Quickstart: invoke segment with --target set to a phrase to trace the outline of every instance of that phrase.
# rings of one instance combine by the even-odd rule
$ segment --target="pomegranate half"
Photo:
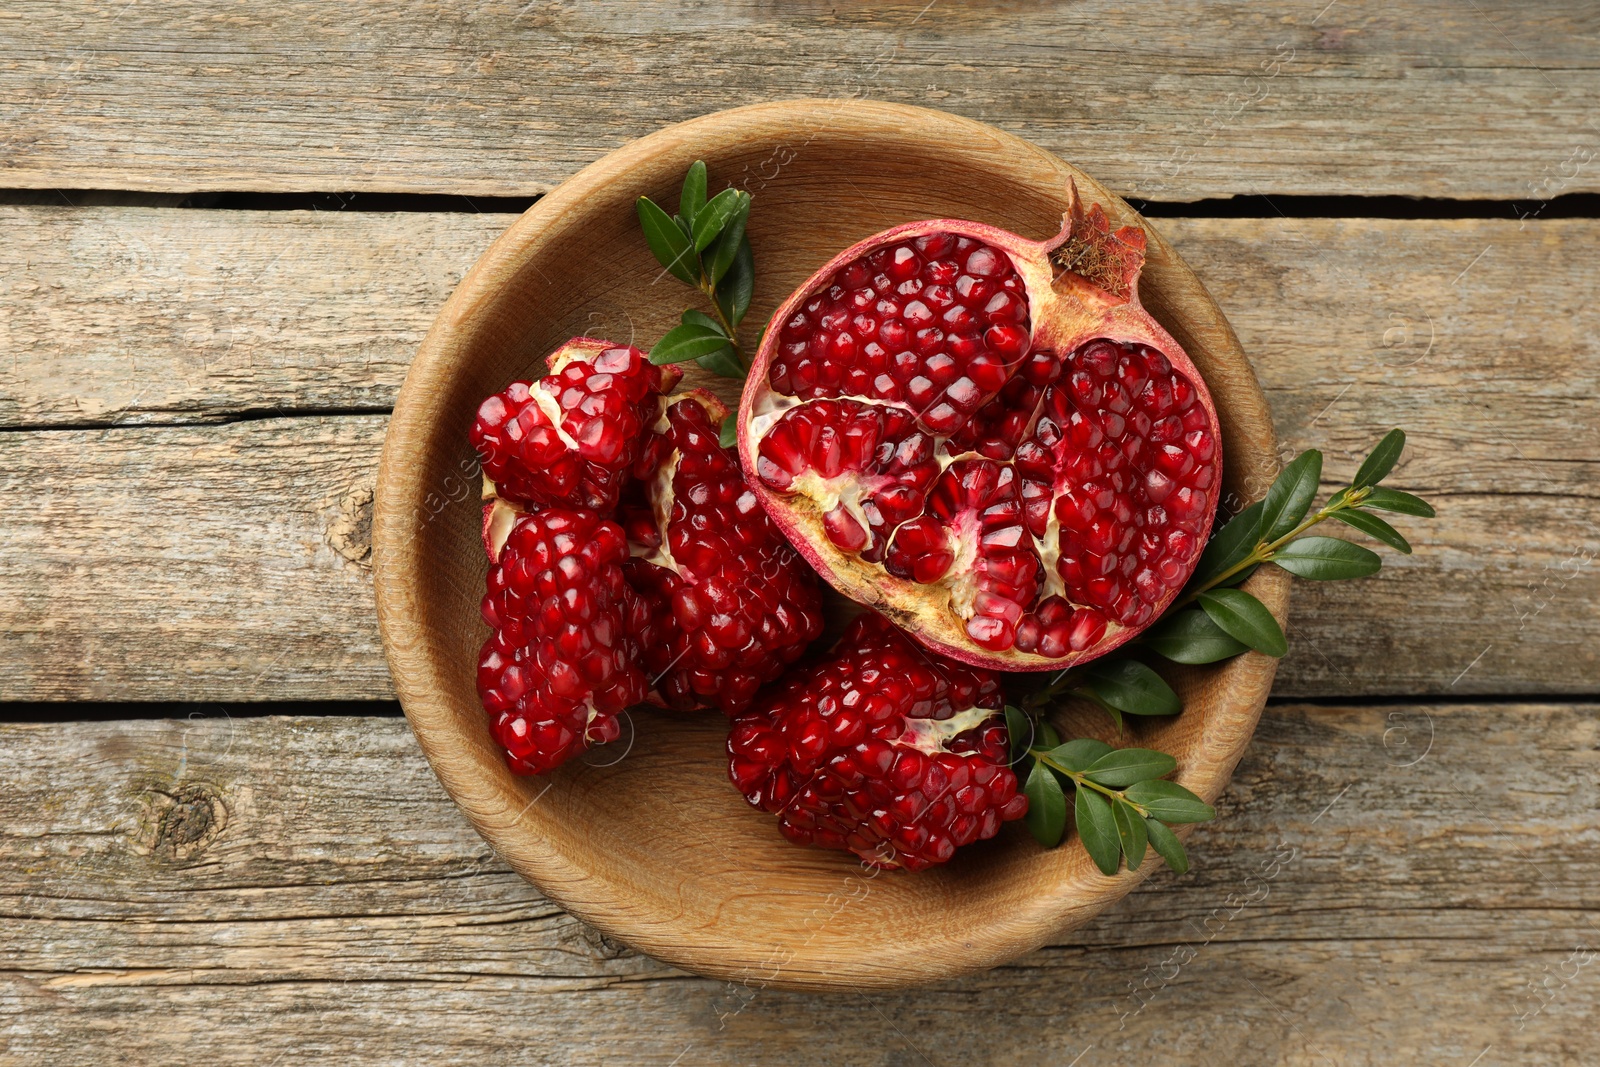
[[[1216,412],[1202,379],[1180,346],[1140,305],[1137,289],[1146,236],[1132,225],[1112,232],[1098,204],[1086,211],[1072,186],[1063,231],[1041,243],[981,223],[944,219],[905,224],[859,242],[819,270],[776,311],[751,368],[739,409],[739,448],[750,481],[772,518],[819,573],[845,595],[881,611],[927,646],[969,664],[1009,670],[1051,670],[1086,661],[1123,644],[1158,617],[1191,576],[1216,511],[1222,465]]]

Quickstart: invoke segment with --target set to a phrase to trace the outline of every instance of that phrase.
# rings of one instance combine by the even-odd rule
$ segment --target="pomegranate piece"
[[[637,480],[624,496],[621,516],[635,555],[626,566],[628,581],[651,608],[650,619],[638,638],[651,677],[667,705],[683,709],[713,705],[732,715],[748,706],[760,685],[777,678],[820,633],[822,625],[820,590],[816,576],[778,532],[743,477],[736,454],[719,444],[719,427],[728,410],[710,394],[697,391],[661,400],[662,412],[634,467]]]
[[[615,508],[620,490],[644,440],[646,427],[655,415],[657,394],[675,384],[682,373],[676,367],[655,367],[639,349],[590,338],[573,338],[547,358],[548,374],[534,382],[518,381],[482,402],[470,432],[471,443],[480,455],[485,476],[494,482],[498,496],[523,505],[561,504],[608,512]]]
[[[922,651],[882,615],[868,611],[853,621],[829,656],[766,689],[754,708],[732,720],[728,744],[731,780],[751,805],[778,815],[782,833],[795,842],[850,851],[871,866],[917,870],[948,861],[958,847],[994,836],[1002,822],[1023,817],[1028,805],[1007,762],[1007,739],[1000,679],[996,673],[959,664]]]
[[[800,552],[841,592],[886,614],[929,648],[971,664],[1009,670],[1055,670],[1102,655],[1133,637],[1160,615],[1192,574],[1217,507],[1222,462],[1216,412],[1199,373],[1174,339],[1141,307],[1136,293],[1146,239],[1136,226],[1112,230],[1098,205],[1085,213],[1074,187],[1062,234],[1041,244],[977,222],[941,220],[909,224],[865,240],[825,265],[780,307],[757,355],[740,404],[740,454],[765,507]]]
[[[478,690],[496,740],[505,748],[511,770],[525,774],[544,774],[590,746],[616,740],[622,731],[618,713],[645,698],[648,686],[634,634],[643,627],[647,610],[624,581],[623,566],[629,553],[622,527],[587,510],[550,508],[514,519],[489,571],[481,615],[493,631],[479,657]]]

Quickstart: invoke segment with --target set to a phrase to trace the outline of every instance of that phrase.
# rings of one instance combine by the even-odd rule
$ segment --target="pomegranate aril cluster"
[[[779,676],[822,631],[821,598],[814,573],[776,529],[745,480],[734,455],[719,444],[718,431],[703,403],[692,397],[674,402],[665,412],[666,428],[653,436],[639,459],[635,492],[621,511],[631,542],[648,552],[628,563],[629,579],[651,606],[655,624],[642,645],[651,676],[669,706],[687,708],[712,704],[731,714],[747,707],[760,685]]]
[[[482,402],[469,437],[500,497],[526,505],[570,504],[605,512],[615,507],[627,473],[636,460],[646,426],[655,417],[655,399],[664,385],[663,373],[639,349],[577,338],[552,356],[552,373],[536,382],[518,381]]]
[[[543,774],[588,747],[617,739],[622,728],[616,714],[644,699],[648,688],[636,643],[630,635],[641,623],[641,604],[624,580],[622,566],[629,554],[622,527],[587,510],[552,508],[521,518],[512,529],[488,575],[481,615],[493,630],[479,657],[478,688],[494,736],[505,748],[512,768],[522,773]]]
[[[719,443],[720,401],[695,392],[670,401],[659,393],[677,382],[679,371],[654,367],[637,349],[581,338],[569,342],[549,358],[551,373],[536,382],[517,383],[482,403],[471,437],[482,456],[492,502],[485,508],[484,539],[492,564],[483,616],[495,630],[480,659],[479,692],[514,771],[543,774],[589,746],[616,739],[621,727],[617,714],[629,705],[652,699],[682,709],[717,707],[731,714],[747,706],[760,685],[778,676],[822,630],[817,577],[777,531],[744,480],[736,455]]]
[[[968,667],[922,651],[882,616],[869,612],[854,620],[830,655],[765,690],[754,708],[733,721],[728,743],[731,779],[751,805],[778,815],[781,832],[793,842],[849,851],[871,866],[917,870],[949,860],[957,848],[995,835],[1003,822],[1024,816],[1028,806],[1008,765],[1000,679],[994,672]]]
[[[1029,344],[1028,305],[1023,281],[1004,252],[963,236],[937,232],[875,251],[844,267],[780,327],[780,345],[768,375],[773,390],[804,400],[851,396],[905,404],[919,425],[935,433],[953,433],[1007,380]]]

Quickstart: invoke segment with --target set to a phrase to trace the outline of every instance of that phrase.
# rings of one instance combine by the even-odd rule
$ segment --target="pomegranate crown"
[[[1128,303],[1136,298],[1137,281],[1145,260],[1146,236],[1140,227],[1129,225],[1113,231],[1100,204],[1091,204],[1087,214],[1074,180],[1068,179],[1068,203],[1062,234],[1050,249],[1051,262],[1060,270],[1056,283],[1069,282],[1079,289],[1089,288],[1100,300],[1110,303]]]

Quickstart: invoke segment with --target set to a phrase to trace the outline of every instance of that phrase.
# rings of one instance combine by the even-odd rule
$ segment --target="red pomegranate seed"
[[[479,657],[478,688],[494,736],[505,749],[511,770],[525,774],[545,773],[593,745],[616,740],[622,729],[617,713],[643,700],[648,686],[641,667],[641,651],[629,636],[642,621],[642,606],[624,580],[622,567],[629,553],[622,528],[588,511],[553,508],[517,519],[490,570],[481,614],[494,631]]]
[[[536,382],[518,381],[482,402],[469,437],[482,460],[484,473],[495,483],[498,496],[525,505],[562,504],[609,512],[614,506],[654,412],[658,391],[671,386],[682,373],[674,367],[656,368],[640,350],[587,338],[574,338],[546,359],[550,373]]]

